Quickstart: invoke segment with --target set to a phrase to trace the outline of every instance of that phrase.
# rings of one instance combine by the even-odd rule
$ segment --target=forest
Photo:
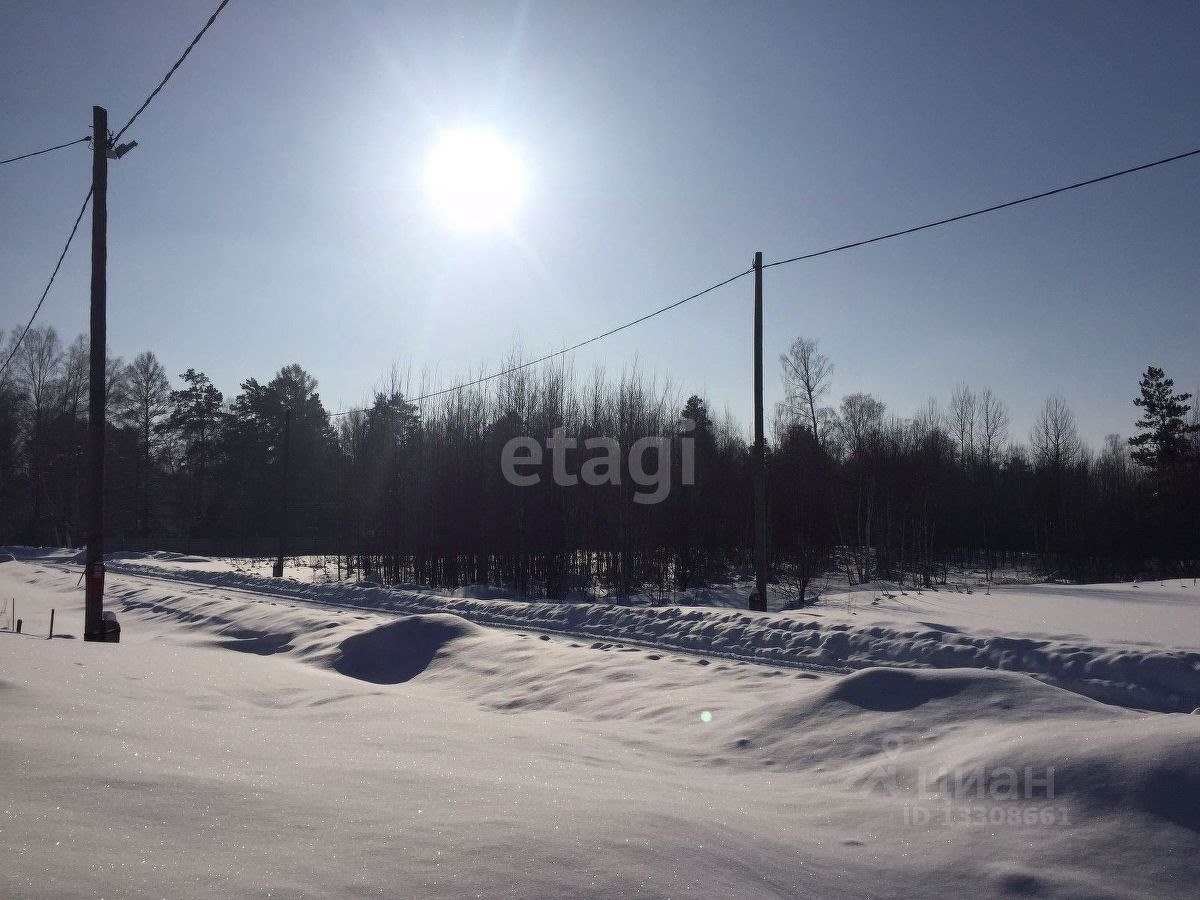
[[[250,376],[229,398],[201,371],[190,368],[173,381],[152,352],[108,361],[105,550],[165,549],[214,555],[337,554],[361,577],[445,587],[487,582],[537,597],[650,595],[661,599],[748,571],[753,555],[752,448],[741,424],[729,414],[717,415],[702,398],[632,367],[615,377],[577,374],[568,363],[520,369],[490,381],[424,398],[393,370],[360,409],[327,411],[313,377],[294,363],[264,383]],[[870,394],[854,393],[828,405],[832,365],[815,340],[798,337],[779,363],[786,399],[777,406],[767,448],[769,557],[772,583],[801,605],[813,576],[834,570],[854,584],[880,578],[929,585],[945,579],[948,566],[973,566],[990,575],[1019,561],[1046,577],[1088,582],[1196,573],[1200,556],[1200,418],[1167,375],[1151,365],[1129,392],[1133,438],[1111,434],[1098,450],[1084,445],[1066,400],[1050,395],[1025,441],[1012,434],[1007,406],[990,390],[958,385],[943,404],[933,399],[910,416],[898,416]],[[84,543],[88,348],[82,336],[68,345],[48,326],[8,336],[0,382],[0,543],[79,546]],[[626,449],[642,437],[656,437],[672,478],[662,503],[634,502],[635,484],[627,465],[605,484],[515,486],[501,474],[501,451],[514,436],[548,440],[557,429],[583,440],[605,436]],[[567,471],[578,472],[590,450],[566,450]]]

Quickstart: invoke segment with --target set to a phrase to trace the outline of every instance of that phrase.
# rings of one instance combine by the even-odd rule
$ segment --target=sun
[[[443,133],[431,154],[425,174],[425,189],[432,207],[454,228],[466,231],[488,230],[505,227],[511,223],[524,198],[527,180],[524,163],[514,147],[495,133],[485,130],[457,129]]]

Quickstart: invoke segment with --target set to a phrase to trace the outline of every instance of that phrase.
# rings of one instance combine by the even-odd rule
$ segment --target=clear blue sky
[[[1200,5],[1192,2],[439,3],[234,1],[130,133],[141,146],[110,168],[109,302],[111,350],[126,357],[152,348],[173,374],[195,366],[232,397],[240,381],[298,361],[317,377],[329,408],[360,402],[390,365],[433,370],[440,384],[498,362],[515,342],[537,355],[621,323],[746,268],[757,249],[773,260],[983,206],[1200,146]],[[902,416],[961,382],[994,389],[1012,409],[1014,436],[1023,440],[1047,393],[1063,393],[1089,442],[1132,429],[1137,378],[1149,362],[1164,367],[1183,389],[1200,385],[1200,157],[1095,187],[894,241],[766,273],[768,404],[780,397],[777,358],[796,334],[818,337],[836,365],[834,394],[869,391]],[[215,2],[8,2],[0,4],[0,158],[87,134],[93,102],[122,125],[213,9]],[[633,360],[751,421],[752,282],[747,279],[576,354],[577,371],[602,363],[613,373]],[[24,324],[90,182],[88,149],[83,145],[0,169],[0,328]],[[490,126],[520,147],[530,169],[530,194],[510,233],[458,235],[430,211],[419,173],[440,129],[461,124]],[[40,318],[69,337],[86,329],[88,241],[85,225]]]

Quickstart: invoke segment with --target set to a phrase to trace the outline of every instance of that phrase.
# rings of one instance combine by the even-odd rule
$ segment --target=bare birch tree
[[[822,441],[821,427],[822,419],[818,411],[818,405],[829,390],[833,366],[828,357],[818,351],[818,339],[797,337],[793,342],[788,353],[780,356],[785,397],[783,404],[785,410],[808,427],[819,446]]]

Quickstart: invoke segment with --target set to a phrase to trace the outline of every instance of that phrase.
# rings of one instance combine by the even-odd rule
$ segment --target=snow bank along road
[[[1071,639],[1024,633],[1019,635],[970,632],[952,624],[922,621],[902,626],[839,621],[820,610],[771,615],[693,607],[625,607],[606,604],[542,603],[456,597],[368,585],[309,585],[199,567],[169,567],[172,554],[157,554],[143,559],[110,561],[109,571],[195,583],[330,605],[404,613],[447,612],[477,623],[571,634],[594,639],[816,671],[844,672],[877,665],[942,668],[967,667],[1018,671],[1089,697],[1134,708],[1170,712],[1188,712],[1200,707],[1200,651],[1149,644],[1098,642],[1081,636]],[[1200,603],[1175,603],[1176,617],[1191,619],[1200,615]],[[1131,616],[1146,600],[1132,594],[1127,605]],[[1004,602],[999,596],[990,605]]]
[[[204,584],[122,572],[109,578],[109,602],[122,612],[123,642],[113,646],[44,638],[50,608],[57,607],[56,630],[77,634],[82,619],[77,570],[35,559],[0,563],[0,599],[16,597],[27,634],[0,633],[0,897],[164,896],[615,897],[1192,897],[1200,869],[1200,716],[1140,712],[1098,702],[1017,672],[967,668],[867,668],[842,676],[629,646],[608,639],[628,624],[649,640],[713,642],[741,635],[725,649],[744,651],[754,627],[777,630],[775,619],[717,612],[566,607],[558,624],[596,639],[574,640],[536,627],[555,607],[344,589],[331,599],[366,607],[405,602],[441,603],[440,611],[348,609],[267,594],[263,584]],[[457,612],[531,616],[527,630],[483,628]],[[294,585],[307,601],[318,591]]]

